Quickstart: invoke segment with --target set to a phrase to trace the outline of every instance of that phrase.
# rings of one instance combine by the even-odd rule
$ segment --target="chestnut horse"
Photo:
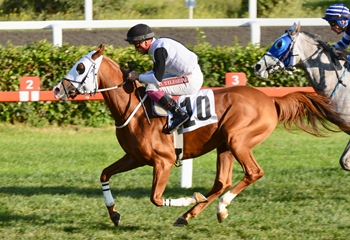
[[[118,227],[121,216],[117,210],[110,189],[109,180],[113,175],[147,165],[153,166],[153,179],[150,200],[155,206],[187,206],[191,204],[196,204],[176,220],[173,226],[182,226],[187,225],[190,218],[196,217],[212,202],[222,194],[217,209],[217,218],[220,223],[228,216],[227,207],[234,198],[248,186],[263,176],[264,172],[255,159],[252,152],[253,148],[265,140],[274,130],[278,123],[282,122],[287,129],[294,125],[307,132],[317,136],[323,135],[318,123],[322,124],[325,128],[331,127],[326,119],[336,119],[336,114],[326,98],[312,93],[296,92],[280,98],[271,98],[259,90],[246,86],[239,86],[214,90],[215,106],[218,121],[183,134],[183,159],[195,158],[216,149],[217,153],[216,176],[212,189],[204,196],[197,192],[191,197],[184,197],[176,199],[162,199],[172,167],[176,162],[176,154],[174,150],[174,136],[166,132],[167,117],[159,117],[151,116],[151,100],[145,97],[145,87],[138,82],[127,81],[128,70],[123,69],[111,59],[102,55],[104,51],[104,46],[100,45],[96,50],[91,52],[78,61],[72,69],[53,89],[56,98],[62,100],[75,97],[79,94],[92,94],[96,92],[102,92],[105,101],[108,106],[115,121],[117,139],[125,152],[124,156],[103,170],[100,177],[106,206],[111,220]],[[233,164],[235,159],[239,162],[244,172],[244,178],[231,188]],[[152,120],[150,124],[144,111],[148,112]],[[139,107],[144,104],[144,109]]]

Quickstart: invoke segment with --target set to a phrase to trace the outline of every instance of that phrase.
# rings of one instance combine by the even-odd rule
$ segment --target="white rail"
[[[4,21],[0,22],[0,30],[25,30],[48,29],[52,29],[53,35],[53,45],[62,46],[62,29],[100,29],[113,28],[118,29],[125,28],[129,28],[141,22],[149,25],[155,28],[183,28],[212,27],[251,27],[251,42],[254,44],[260,44],[260,27],[269,26],[290,26],[295,22],[301,21],[300,22],[302,26],[327,26],[327,22],[319,18],[282,18],[278,19],[262,18],[243,18],[241,19],[153,19],[131,20],[79,20],[63,21],[59,20],[53,21]]]

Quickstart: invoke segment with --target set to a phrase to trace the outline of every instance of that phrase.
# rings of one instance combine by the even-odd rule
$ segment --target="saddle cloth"
[[[204,126],[214,123],[219,122],[215,110],[215,104],[213,91],[210,89],[203,89],[198,92],[194,94],[188,95],[182,95],[176,100],[179,106],[189,114],[190,119],[183,124],[183,133],[192,131]],[[153,113],[158,116],[168,116],[168,124],[171,124],[172,118],[172,113],[168,112],[163,108],[159,105],[153,101]]]

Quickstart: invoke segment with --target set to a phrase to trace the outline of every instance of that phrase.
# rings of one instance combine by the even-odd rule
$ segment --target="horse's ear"
[[[299,20],[295,31],[297,33],[301,32],[300,31],[300,25],[301,27],[300,22]]]
[[[288,32],[290,36],[296,36],[300,31],[300,22],[297,23],[299,24],[294,23],[292,27],[288,30],[285,31]]]
[[[94,60],[96,59],[103,54],[105,47],[105,46],[101,44],[96,50],[96,52],[92,55],[92,59]]]
[[[101,51],[103,54],[103,52],[105,48],[106,47],[102,44],[100,44],[98,48],[97,47],[96,51]]]

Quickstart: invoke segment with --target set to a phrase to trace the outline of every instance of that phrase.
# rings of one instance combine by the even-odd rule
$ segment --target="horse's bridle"
[[[292,37],[290,32],[288,30],[288,35],[292,41],[291,42],[288,48],[281,57],[279,57],[275,56],[268,51],[264,55],[271,57],[273,59],[277,59],[276,63],[277,64],[268,66],[266,69],[270,74],[275,72],[279,70],[283,70],[287,71],[292,70],[293,72],[294,68],[293,65],[290,64],[291,60],[289,59],[295,56],[291,54],[293,50],[296,39],[296,37]],[[329,98],[331,100],[333,99],[336,94],[336,92],[338,89],[340,84],[346,87],[346,86],[342,80],[345,75],[347,71],[347,67],[341,76],[339,76],[338,72],[336,69],[335,57],[331,55],[332,60],[332,64],[334,68],[338,81],[333,90]],[[318,49],[310,56],[306,59],[302,60],[304,62],[311,58],[315,55],[321,52],[322,52],[323,48],[322,47],[318,47]]]
[[[87,94],[94,95],[98,92],[108,91],[111,90],[119,88],[125,85],[127,81],[126,79],[121,83],[113,87],[98,89],[98,87],[97,74],[99,70],[100,64],[103,60],[101,59],[97,62],[91,59],[91,57],[85,56],[82,60],[87,59],[89,60],[91,65],[90,66],[88,70],[85,74],[85,75],[81,81],[73,80],[75,79],[70,79],[67,76],[63,78],[61,82],[65,80],[71,83],[76,89],[79,93],[84,95],[87,96]],[[87,89],[86,86],[86,82],[87,78],[92,75],[92,82],[94,86],[93,89]],[[66,88],[64,84],[62,84],[66,95],[68,96],[68,93]],[[75,84],[79,84],[76,87]],[[102,58],[104,56],[99,56]]]
[[[290,43],[285,51],[284,50],[280,56],[276,56],[270,52],[272,48],[272,46],[264,55],[264,56],[268,56],[272,58],[277,60],[275,65],[271,65],[266,68],[267,72],[271,74],[280,70],[284,70],[288,71],[292,70],[293,71],[295,70],[294,66],[293,59],[296,55],[292,55],[293,50],[295,42],[296,42],[296,37],[292,36],[290,31],[286,31],[287,34],[288,32],[288,36],[290,41]],[[286,35],[281,38],[283,38],[287,37],[287,35]],[[276,44],[274,42],[273,46]]]
[[[85,74],[80,81],[70,79],[67,76],[73,75],[73,78],[79,78],[83,74],[79,74],[77,70],[73,66],[73,68],[69,74],[61,80],[61,84],[67,97],[69,96],[67,89],[63,82],[65,80],[71,83],[75,87],[75,91],[88,97],[87,94],[94,95],[98,92],[110,91],[121,87],[125,85],[129,81],[127,78],[123,78],[124,80],[123,82],[115,86],[107,88],[99,89],[98,88],[97,74],[99,70],[100,65],[102,61],[102,55],[98,58],[96,58],[100,60],[96,61],[91,59],[91,52],[90,55],[85,56],[75,65],[84,64],[85,59],[88,59],[90,63],[90,66],[87,72],[82,72]],[[146,110],[143,103],[147,97],[147,93],[142,99],[138,91],[138,95],[140,102],[133,111],[125,122],[125,123],[119,126],[115,125],[116,128],[121,128],[125,127],[136,113],[141,105],[144,109],[145,114],[146,112],[147,119],[150,125],[150,121]],[[87,78],[92,75],[92,79],[94,87],[93,89],[86,89]],[[75,86],[76,83],[79,86]],[[135,86],[137,89],[136,83]]]

